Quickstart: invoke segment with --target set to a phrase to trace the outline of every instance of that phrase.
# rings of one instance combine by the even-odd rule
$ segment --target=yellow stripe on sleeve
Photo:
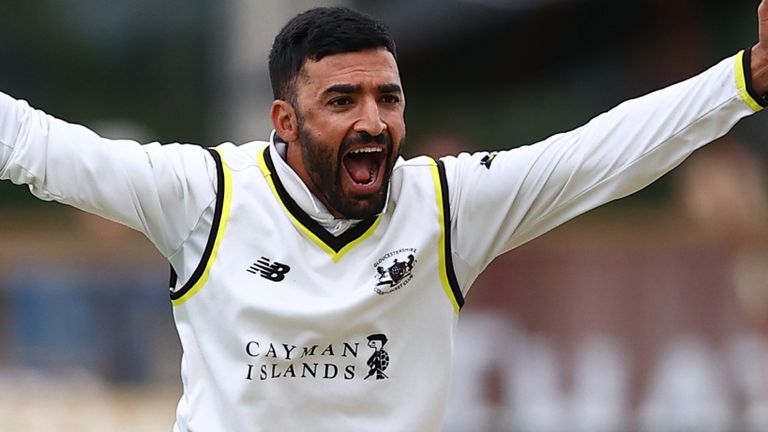
[[[754,111],[757,112],[762,110],[763,106],[754,99],[750,94],[747,87],[747,74],[752,72],[745,70],[745,51],[743,50],[736,55],[734,65],[734,69],[737,87],[740,98]]]

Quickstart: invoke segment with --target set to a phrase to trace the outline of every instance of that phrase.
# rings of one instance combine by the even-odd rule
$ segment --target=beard
[[[346,219],[365,219],[380,213],[383,209],[386,201],[392,169],[397,156],[394,152],[391,136],[386,132],[376,136],[365,133],[360,133],[345,137],[337,151],[333,150],[335,146],[325,145],[314,139],[300,120],[298,124],[299,134],[299,142],[302,147],[301,151],[303,162],[314,185],[315,189],[326,206],[330,206],[329,210],[334,210]],[[377,174],[383,176],[381,186],[374,193],[364,196],[354,196],[350,193],[345,192],[342,183],[342,177],[346,169],[343,165],[343,156],[350,147],[369,143],[378,143],[386,146],[387,158],[385,163],[384,172]]]

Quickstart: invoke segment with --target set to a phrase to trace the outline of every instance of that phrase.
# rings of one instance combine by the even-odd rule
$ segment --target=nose
[[[364,132],[374,137],[379,135],[387,129],[387,125],[383,121],[381,117],[378,105],[373,99],[360,105],[360,114],[359,118],[356,122],[354,128],[356,132],[360,133]]]

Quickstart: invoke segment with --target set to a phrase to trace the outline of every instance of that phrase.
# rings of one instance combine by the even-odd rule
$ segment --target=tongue
[[[351,177],[356,183],[365,184],[369,183],[375,175],[375,172],[377,168],[376,158],[370,155],[360,154],[356,154],[350,155],[344,158],[344,164]]]

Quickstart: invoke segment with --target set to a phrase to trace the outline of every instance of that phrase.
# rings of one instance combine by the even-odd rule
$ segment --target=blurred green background
[[[387,20],[398,42],[401,71],[407,93],[408,155],[422,152],[422,143],[436,136],[453,136],[470,149],[503,149],[537,141],[557,132],[571,129],[624,100],[690,76],[755,41],[754,1],[687,0],[618,2],[605,0],[537,1],[533,0],[397,1],[380,2],[359,0],[346,3]],[[0,82],[3,90],[65,120],[87,125],[100,132],[119,133],[142,141],[184,142],[213,145],[223,141],[241,142],[268,137],[269,129],[262,124],[268,108],[268,88],[263,61],[272,37],[282,20],[263,27],[260,13],[276,8],[285,17],[314,3],[293,1],[279,6],[265,2],[185,0],[146,0],[106,2],[95,0],[9,0],[0,5]],[[248,91],[262,105],[250,108],[261,128],[243,127],[244,120],[231,112]],[[24,190],[2,183],[0,207],[35,205]],[[738,127],[737,132],[761,140],[767,133],[751,118]],[[236,25],[231,23],[241,8],[256,14]],[[248,65],[237,64],[242,55],[255,58]],[[249,43],[250,36],[258,38],[259,43]]]
[[[276,31],[293,15],[314,5],[348,5],[387,21],[397,42],[400,68],[407,99],[408,155],[514,148],[580,125],[621,102],[691,76],[756,42],[756,0],[640,0],[629,2],[602,0],[356,0],[325,2],[302,0],[4,0],[0,5],[0,90],[67,121],[83,124],[108,137],[212,145],[268,138],[271,92],[266,71],[266,55]],[[455,377],[446,426],[448,432],[521,431],[762,431],[768,429],[768,203],[765,168],[767,133],[764,114],[743,120],[728,137],[702,151],[646,190],[597,210],[495,261],[473,287],[457,333]],[[139,234],[59,205],[39,202],[23,187],[0,181],[0,431],[170,431],[179,394],[180,351],[166,290],[167,264]]]

